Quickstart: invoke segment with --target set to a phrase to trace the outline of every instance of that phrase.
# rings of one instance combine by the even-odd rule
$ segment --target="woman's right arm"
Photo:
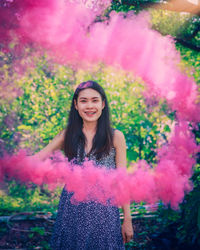
[[[64,141],[65,131],[67,130],[64,130],[62,131],[54,137],[54,139],[45,147],[40,151],[33,156],[37,158],[40,160],[44,160],[48,158],[48,156],[50,156],[54,151],[59,150],[62,148]]]

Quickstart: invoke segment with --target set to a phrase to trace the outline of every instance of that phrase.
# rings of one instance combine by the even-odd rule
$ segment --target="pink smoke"
[[[32,182],[38,185],[47,184],[52,188],[65,183],[68,191],[74,192],[73,201],[79,202],[83,201],[94,200],[106,204],[108,200],[115,205],[121,205],[131,201],[139,202],[144,201],[151,203],[161,200],[166,204],[170,203],[172,207],[177,208],[178,204],[183,200],[184,194],[192,189],[192,184],[189,180],[192,174],[192,168],[195,163],[194,155],[198,152],[199,148],[195,143],[194,139],[189,131],[186,123],[182,123],[176,127],[174,134],[168,147],[161,148],[158,153],[158,165],[153,169],[144,161],[138,162],[132,169],[132,173],[127,173],[126,168],[120,168],[116,170],[107,170],[103,167],[96,167],[94,163],[90,161],[86,161],[83,166],[78,166],[69,162],[62,156],[60,161],[54,162],[49,159],[42,162],[38,159],[34,157],[27,157],[25,151],[20,151],[17,155],[9,156],[5,156],[0,161],[0,173],[1,179],[5,176],[18,179],[24,182]]]
[[[166,99],[173,110],[176,110],[179,118],[194,121],[199,121],[200,117],[200,108],[196,105],[197,95],[197,87],[193,79],[184,74],[179,68],[180,56],[176,50],[174,45],[174,41],[169,37],[164,37],[155,31],[151,30],[147,14],[145,13],[135,16],[131,11],[125,19],[123,15],[112,12],[109,20],[102,22],[97,22],[95,18],[104,8],[108,6],[109,1],[77,1],[55,0],[34,1],[30,0],[20,0],[6,1],[2,1],[7,3],[6,7],[1,7],[0,14],[0,22],[8,25],[1,25],[0,32],[0,42],[6,46],[13,39],[12,34],[19,40],[18,46],[22,48],[28,44],[39,46],[48,50],[57,61],[62,62],[66,62],[84,66],[95,63],[102,62],[116,67],[120,67],[125,70],[133,73],[143,78],[152,94]],[[92,6],[86,7],[92,3]]]

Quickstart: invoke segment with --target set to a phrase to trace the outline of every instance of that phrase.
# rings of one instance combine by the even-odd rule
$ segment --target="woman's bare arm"
[[[116,151],[116,166],[117,168],[122,167],[126,168],[127,161],[126,160],[126,144],[124,136],[122,132],[118,130],[115,130],[113,143]],[[131,219],[130,206],[131,205],[127,204],[122,207],[124,214],[124,219]]]
[[[125,139],[123,133],[118,130],[115,130],[113,141],[114,146],[116,151],[116,167],[118,168],[122,167],[126,168],[126,144]],[[130,204],[124,204],[122,207],[124,215],[124,220],[122,226],[122,234],[124,242],[125,243],[129,242],[132,239],[133,235],[132,219],[131,216]]]
[[[50,155],[57,150],[60,150],[61,149],[64,142],[65,130],[62,131],[54,137],[54,139],[45,147],[40,151],[33,156],[36,157],[41,160],[45,160]]]

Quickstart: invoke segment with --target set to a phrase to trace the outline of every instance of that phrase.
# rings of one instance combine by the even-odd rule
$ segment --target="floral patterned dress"
[[[54,227],[53,234],[51,240],[51,246],[53,250],[65,250],[69,249],[74,250],[100,250],[124,250],[125,248],[123,242],[121,230],[119,211],[118,207],[114,206],[106,206],[94,201],[84,202],[77,204],[73,204],[70,200],[74,193],[67,191],[64,187],[60,199],[56,221]],[[95,162],[98,167],[104,166],[108,169],[116,169],[115,158],[115,150],[113,147],[109,154],[103,157],[100,160],[96,160],[96,158],[92,153],[86,157]],[[78,153],[77,161],[80,162]],[[86,156],[84,152],[84,160]]]

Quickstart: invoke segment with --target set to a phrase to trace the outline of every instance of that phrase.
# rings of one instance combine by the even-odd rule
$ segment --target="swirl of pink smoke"
[[[46,49],[59,61],[74,63],[81,66],[101,62],[132,72],[144,79],[151,93],[167,100],[172,109],[176,111],[180,123],[176,128],[170,143],[158,151],[159,162],[155,170],[142,161],[138,162],[133,174],[127,174],[124,168],[107,173],[104,169],[95,168],[91,162],[86,162],[83,168],[72,166],[65,161],[54,164],[49,160],[42,163],[26,156],[22,152],[15,156],[1,158],[1,176],[15,177],[25,181],[31,181],[37,184],[47,183],[53,185],[60,183],[66,183],[67,189],[74,192],[74,199],[78,201],[95,200],[105,203],[109,198],[115,204],[123,204],[130,200],[154,202],[160,199],[166,204],[170,203],[174,208],[182,201],[185,192],[191,190],[192,186],[189,180],[195,160],[192,158],[199,149],[196,145],[185,121],[199,121],[199,106],[195,104],[197,97],[197,87],[193,79],[184,74],[179,68],[180,56],[176,50],[172,38],[161,36],[158,32],[151,30],[146,13],[136,16],[131,13],[125,18],[120,14],[112,13],[110,19],[106,22],[94,22],[95,15],[94,11],[81,5],[61,0],[49,0],[34,2],[30,0],[21,1],[15,0],[20,10],[20,17],[15,28],[11,28],[24,46],[29,41]],[[5,21],[10,16],[4,16]],[[8,41],[11,35],[7,33]],[[1,39],[2,43],[6,41]]]

